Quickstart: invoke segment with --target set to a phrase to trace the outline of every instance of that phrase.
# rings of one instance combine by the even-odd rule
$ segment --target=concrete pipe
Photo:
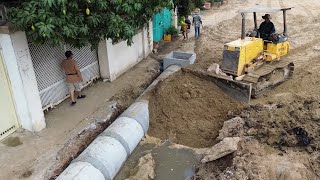
[[[131,105],[126,111],[124,111],[120,117],[126,117],[131,118],[135,120],[140,124],[144,131],[144,134],[146,134],[149,128],[149,118],[148,105],[148,101],[144,100],[143,100],[136,102]]]
[[[127,153],[128,157],[130,155],[143,137],[144,135],[144,131],[141,125],[134,119],[126,117],[119,117],[116,121],[109,126],[104,132],[100,134],[100,136],[104,136],[111,137],[115,139],[120,142],[125,149]]]
[[[173,65],[165,70],[146,90],[135,103],[134,103],[102,133],[74,160],[70,164],[57,179],[60,180],[81,179],[98,179],[96,180],[104,179],[108,180],[114,178],[127,158],[133,151],[143,137],[148,132],[149,126],[148,97],[142,95],[149,91],[150,91],[160,82],[181,69],[179,66]]]
[[[105,136],[98,136],[84,151],[71,163],[80,162],[86,162],[91,164],[103,174],[105,179],[108,180],[113,179],[120,168],[127,158],[127,152],[126,150],[120,142],[114,138]]]
[[[97,169],[89,163],[85,162],[77,162],[70,164],[70,165],[67,169],[69,170],[65,170],[56,180],[61,180],[65,179],[74,180],[86,180],[90,179],[99,180],[105,180],[104,175]]]

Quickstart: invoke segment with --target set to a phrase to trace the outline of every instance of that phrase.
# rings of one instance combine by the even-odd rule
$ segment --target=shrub
[[[179,16],[178,19],[178,25],[181,26],[181,22],[183,21],[184,17],[185,16]]]
[[[179,34],[179,30],[173,26],[171,26],[166,30],[166,34],[169,35],[178,35]]]

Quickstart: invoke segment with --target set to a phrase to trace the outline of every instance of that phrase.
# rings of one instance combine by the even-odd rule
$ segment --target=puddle
[[[189,177],[195,174],[195,167],[198,161],[194,154],[191,150],[183,149],[172,149],[168,147],[172,144],[168,142],[158,147],[152,144],[142,145],[138,145],[138,146],[126,162],[114,180],[123,180],[130,177],[130,171],[136,167],[140,158],[151,152],[156,164],[155,171],[156,176],[155,179],[158,180],[184,180]]]
[[[31,176],[33,172],[33,170],[28,170],[26,171],[22,174],[20,178],[27,178]]]
[[[16,147],[23,144],[20,139],[19,137],[9,137],[5,139],[2,143],[9,147]]]

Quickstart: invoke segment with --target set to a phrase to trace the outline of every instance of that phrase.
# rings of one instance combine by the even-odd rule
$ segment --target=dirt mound
[[[212,162],[200,165],[196,174],[192,179],[291,179],[320,179],[320,155],[319,151],[320,133],[320,102],[313,98],[309,98],[301,97],[287,93],[278,98],[278,101],[263,105],[253,105],[248,108],[244,108],[244,110],[234,118],[225,122],[223,127],[220,131],[219,139],[227,137],[241,137],[245,140],[238,145],[238,150],[233,154]]]
[[[149,103],[150,119],[150,128],[149,135],[160,138],[164,140],[169,139],[176,143],[193,147],[206,147],[211,146],[216,143],[216,139],[224,121],[228,119],[228,115],[229,111],[237,112],[245,106],[243,104],[231,98],[225,94],[213,83],[195,76],[186,72],[180,71],[167,79],[160,83],[154,91]]]
[[[262,143],[265,143],[273,147],[285,150],[288,148],[299,150],[306,150],[311,153],[319,150],[320,146],[319,144],[320,140],[320,101],[313,98],[307,98],[291,95],[288,93],[278,97],[278,101],[263,105],[253,105],[242,110],[241,114],[236,115],[241,117],[239,121],[237,118],[224,122],[224,126],[220,132],[220,140],[226,137],[232,137],[253,136]]]
[[[310,152],[316,151],[320,148],[319,144],[320,140],[320,101],[313,99],[296,99],[292,102],[284,104],[280,102],[267,105],[256,105],[249,108],[242,112],[242,116],[245,117],[245,131],[249,132],[249,135],[253,135],[257,137],[260,142],[279,147],[299,147],[304,146]]]
[[[288,151],[284,153],[265,144],[260,143],[254,139],[247,138],[238,145],[238,151],[234,153],[212,162],[200,165],[196,174],[192,179],[210,180],[221,179],[228,179],[232,180],[241,179],[278,179],[287,180],[314,179],[318,179],[319,177],[320,154],[318,153],[309,154],[306,152],[302,152]]]

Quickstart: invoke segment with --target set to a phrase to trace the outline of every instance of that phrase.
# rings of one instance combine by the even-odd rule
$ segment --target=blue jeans
[[[200,35],[200,27],[195,26],[195,39],[198,39]]]

